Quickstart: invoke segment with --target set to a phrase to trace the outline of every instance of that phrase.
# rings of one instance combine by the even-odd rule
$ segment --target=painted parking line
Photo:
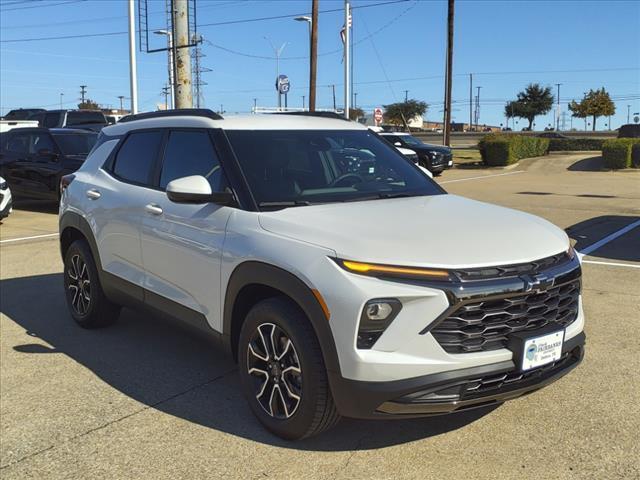
[[[495,177],[513,175],[523,173],[525,173],[525,171],[513,171],[515,172],[511,172],[496,174],[494,174],[479,176],[464,178],[460,179],[450,180],[439,182],[441,184],[452,183],[473,180]]]
[[[640,219],[634,222],[613,233],[579,251],[583,255],[587,255],[619,237],[627,233],[640,225]]]
[[[0,244],[29,240],[36,239],[52,237],[56,236],[55,237],[59,236],[59,233],[53,233],[51,234],[45,234],[32,236],[15,238],[3,240],[0,240]]]
[[[586,264],[604,265],[609,266],[624,267],[640,269],[640,265],[636,265],[624,263],[609,262],[599,261],[586,260],[582,260],[581,263]]]

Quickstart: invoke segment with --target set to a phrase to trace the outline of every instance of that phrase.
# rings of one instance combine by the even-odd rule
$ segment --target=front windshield
[[[97,138],[97,134],[88,133],[86,134],[72,134],[67,133],[63,134],[54,134],[54,137],[63,154],[68,155],[87,155],[95,143]]]
[[[273,208],[321,203],[365,200],[403,196],[435,195],[445,193],[438,185],[423,174],[395,149],[370,132],[353,130],[321,131],[302,130],[298,131],[238,131],[226,131],[230,141],[258,205],[262,208]]]
[[[410,135],[404,135],[400,137],[400,138],[405,141],[403,142],[409,145],[420,146],[424,145],[422,141]]]

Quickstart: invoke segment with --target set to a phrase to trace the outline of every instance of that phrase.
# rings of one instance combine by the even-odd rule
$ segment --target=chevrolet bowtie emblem
[[[520,277],[524,283],[524,292],[540,292],[545,291],[554,285],[554,278],[550,278],[543,275],[524,275]]]

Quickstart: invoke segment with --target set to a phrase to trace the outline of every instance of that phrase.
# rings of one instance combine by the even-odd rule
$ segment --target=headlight
[[[446,270],[417,267],[406,267],[389,265],[366,263],[340,259],[335,259],[336,263],[344,269],[352,273],[377,277],[415,278],[419,279],[449,281],[452,279],[450,272]]]

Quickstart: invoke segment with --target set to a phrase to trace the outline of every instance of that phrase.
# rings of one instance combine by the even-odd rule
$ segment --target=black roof
[[[165,110],[128,115],[120,119],[119,123],[127,122],[145,119],[181,116],[197,116],[206,117],[215,120],[222,120],[223,117],[209,109],[189,108],[191,109],[181,109]]]

